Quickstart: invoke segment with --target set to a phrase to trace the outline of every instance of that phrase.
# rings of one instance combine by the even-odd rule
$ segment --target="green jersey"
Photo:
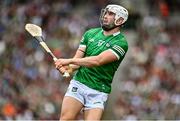
[[[112,34],[114,35],[105,36],[103,33],[103,32],[102,28],[96,28],[88,30],[85,34],[84,34],[80,43],[80,46],[82,46],[86,47],[85,56],[86,57],[99,55],[101,53],[106,50],[108,50],[112,51],[113,55],[114,53],[118,59],[118,60],[107,64],[95,67],[83,67],[83,66],[79,68],[74,77],[74,79],[82,83],[91,88],[102,92],[109,93],[111,92],[111,85],[113,78],[114,75],[119,65],[123,59],[128,49],[128,44],[124,36],[119,32]]]

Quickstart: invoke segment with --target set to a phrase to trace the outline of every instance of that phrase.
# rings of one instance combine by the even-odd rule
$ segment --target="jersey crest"
[[[99,46],[100,46],[106,41],[100,40],[99,40],[98,45]]]

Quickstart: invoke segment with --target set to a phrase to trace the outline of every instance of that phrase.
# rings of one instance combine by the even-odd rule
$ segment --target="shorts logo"
[[[92,104],[101,104],[101,102],[95,102]]]
[[[73,87],[72,90],[72,92],[77,92],[78,87],[77,89],[77,87]]]

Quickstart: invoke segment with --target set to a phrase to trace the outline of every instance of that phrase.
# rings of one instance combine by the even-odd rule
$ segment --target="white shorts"
[[[65,95],[65,96],[69,96],[74,98],[81,102],[84,106],[84,110],[96,108],[99,108],[104,109],[104,107],[108,97],[108,94],[103,92],[102,92],[92,89],[81,83],[79,81],[71,80],[70,84]]]

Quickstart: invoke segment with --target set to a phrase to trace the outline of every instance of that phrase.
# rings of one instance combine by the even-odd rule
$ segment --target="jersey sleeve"
[[[121,59],[124,58],[125,55],[128,49],[128,44],[125,42],[120,42],[122,43],[117,43],[112,45],[109,50],[112,51],[113,54],[115,54],[119,61],[120,57]]]
[[[88,39],[87,38],[88,34],[87,36],[88,33],[86,32],[82,37],[80,41],[79,47],[86,47],[87,45]]]

